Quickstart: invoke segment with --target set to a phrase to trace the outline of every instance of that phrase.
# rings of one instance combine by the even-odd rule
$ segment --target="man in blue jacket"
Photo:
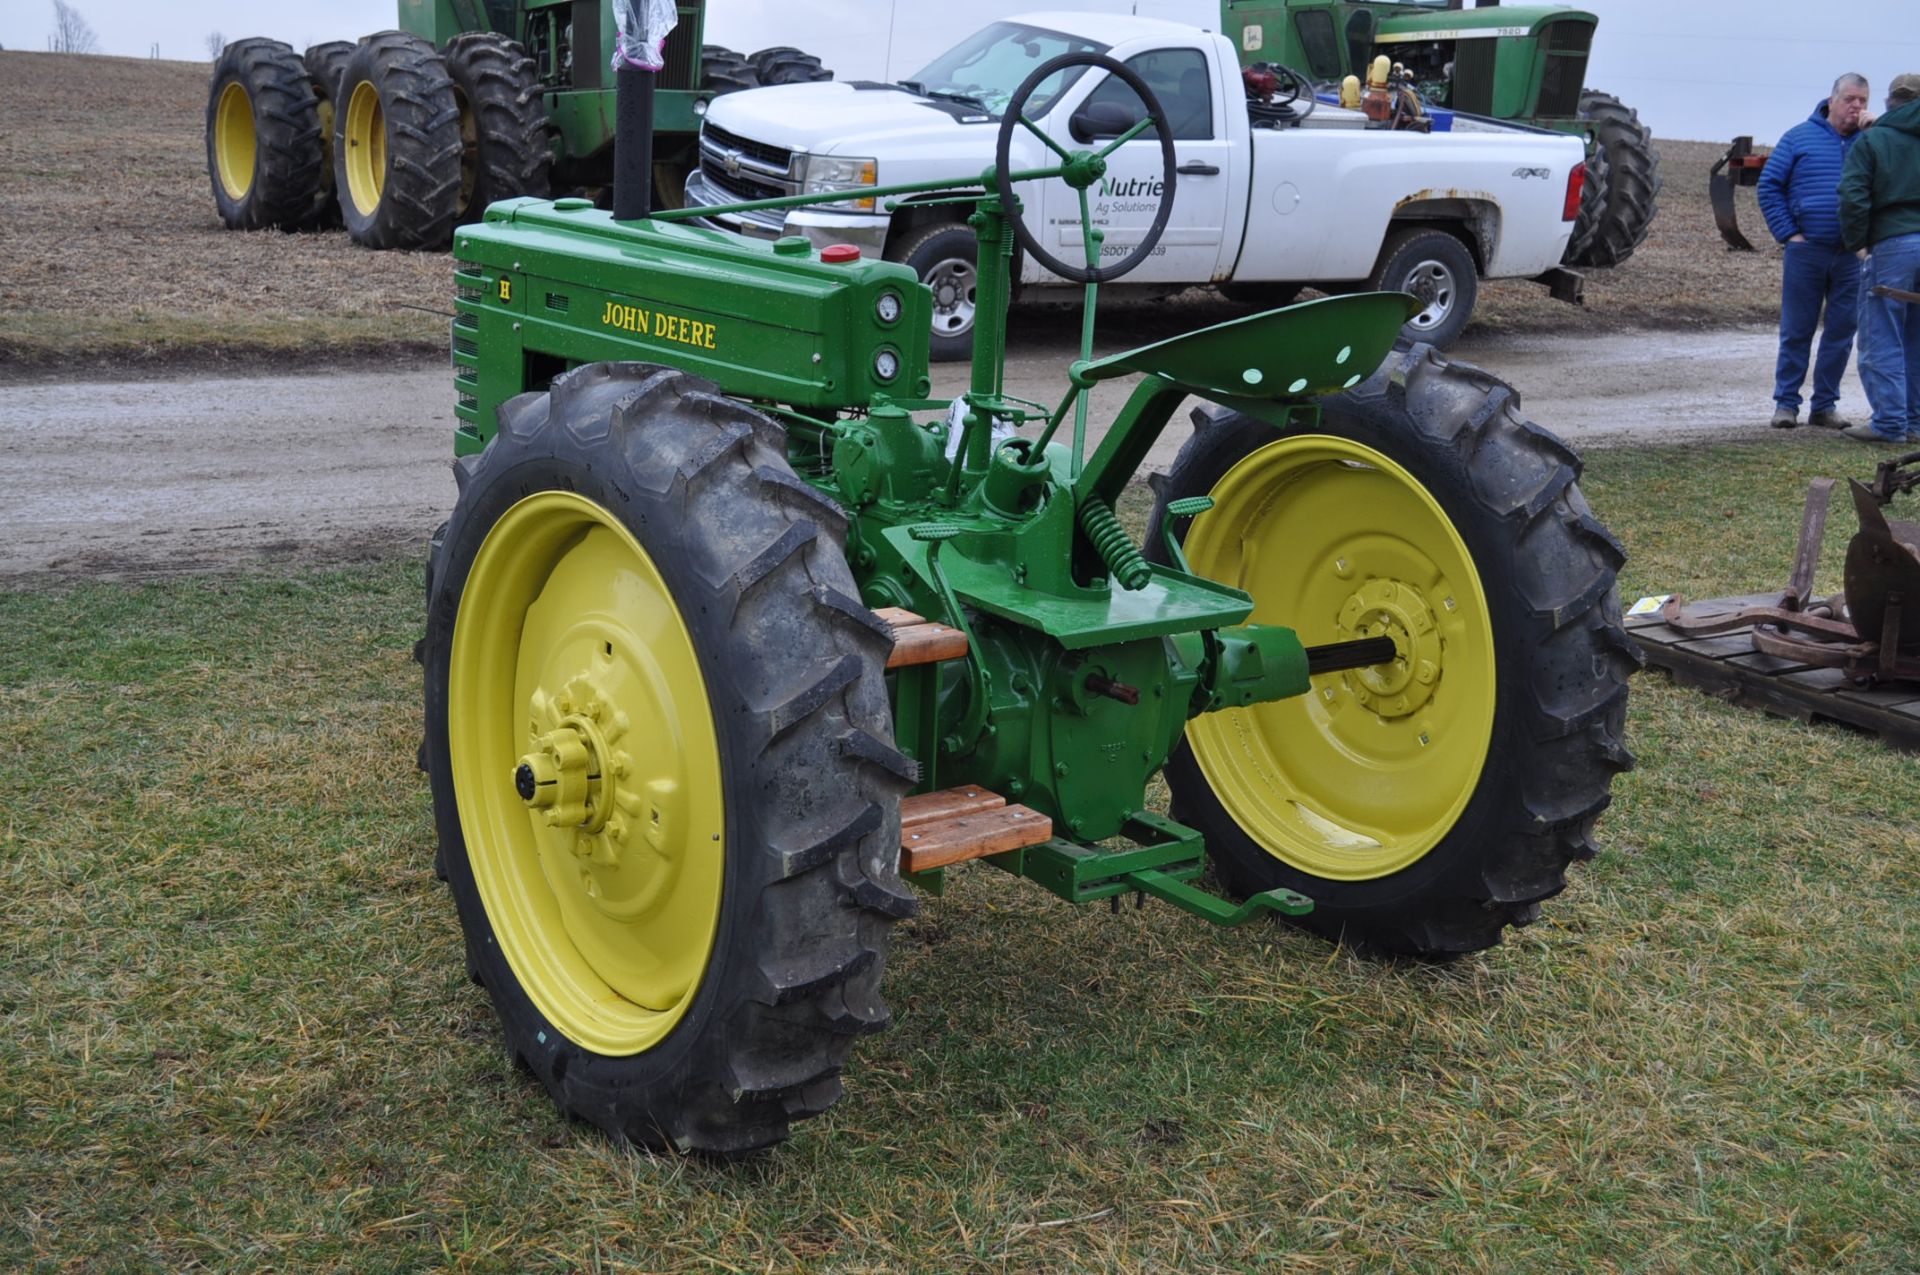
[[[1775,239],[1784,245],[1783,285],[1773,427],[1790,428],[1796,426],[1813,337],[1825,310],[1825,324],[1813,377],[1810,424],[1840,430],[1849,424],[1836,411],[1840,384],[1851,356],[1857,321],[1860,262],[1843,247],[1838,191],[1846,159],[1857,139],[1870,96],[1866,78],[1850,73],[1836,81],[1830,98],[1818,104],[1810,118],[1788,131],[1770,156],[1758,183],[1758,204]]]

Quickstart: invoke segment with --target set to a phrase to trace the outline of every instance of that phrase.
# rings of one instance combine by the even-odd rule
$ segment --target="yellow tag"
[[[512,291],[511,281],[508,278],[502,277],[499,281],[499,300],[503,302],[507,302],[511,301]]]

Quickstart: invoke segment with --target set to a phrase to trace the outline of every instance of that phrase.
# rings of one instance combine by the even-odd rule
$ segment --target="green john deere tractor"
[[[1425,101],[1449,110],[1585,135],[1590,146],[1582,209],[1564,258],[1570,266],[1611,267],[1623,263],[1645,238],[1656,211],[1661,181],[1652,135],[1634,112],[1613,96],[1586,87],[1585,76],[1598,18],[1591,11],[1544,5],[1509,6],[1486,0],[1466,11],[1461,0],[1222,0],[1223,31],[1237,43],[1243,62],[1277,61],[1325,82],[1355,74],[1365,80],[1369,61],[1382,54],[1401,64]]]
[[[220,217],[230,229],[322,229],[343,223],[355,241],[373,248],[443,249],[455,226],[476,220],[491,202],[517,196],[547,197],[551,189],[604,188],[611,182],[614,113],[612,16],[601,0],[398,0],[398,30],[313,46],[302,56],[282,42],[252,37],[229,44],[215,62],[206,117],[207,167]],[[817,58],[784,45],[747,55],[702,43],[703,4],[682,2],[655,99],[655,191],[673,207],[695,158],[700,117],[712,96],[748,87],[832,78]]]
[[[942,191],[971,209],[982,264],[970,390],[951,401],[929,395],[930,293],[907,267],[794,237],[763,243],[687,225],[685,212],[646,213],[644,153],[623,143],[612,214],[582,199],[506,201],[455,234],[456,507],[431,546],[425,638],[425,766],[470,976],[490,992],[509,1046],[564,1109],[624,1140],[730,1156],[766,1146],[836,1101],[852,1041],[889,1024],[882,984],[891,929],[958,864],[977,859],[1076,903],[1154,898],[1224,926],[1277,915],[1367,950],[1442,959],[1491,946],[1563,888],[1630,757],[1621,743],[1631,654],[1613,584],[1624,554],[1581,497],[1575,453],[1521,415],[1517,394],[1488,374],[1394,340],[1419,301],[1401,292],[1313,300],[1095,359],[1096,292],[1154,251],[1176,184],[1171,132],[1149,88],[1119,62],[1087,52],[1043,64],[1014,94],[999,129],[997,163],[972,184],[883,186],[876,198]],[[1095,227],[1081,263],[1055,260],[1022,220],[1021,187],[1059,177],[1087,197],[1112,151],[1158,121],[1165,199],[1143,243],[1106,266]],[[1004,392],[1005,315],[1014,242],[1087,289],[1082,351],[1051,406]],[[1010,146],[1031,94],[1076,64],[1127,81],[1149,113],[1101,151],[1052,148],[1048,167],[1013,172]],[[1114,507],[1187,397],[1204,401],[1138,542]],[[1088,398],[1131,374],[1140,379],[1103,439],[1088,439]],[[831,201],[831,191],[739,207]],[[1164,771],[1171,808],[1147,795]]]

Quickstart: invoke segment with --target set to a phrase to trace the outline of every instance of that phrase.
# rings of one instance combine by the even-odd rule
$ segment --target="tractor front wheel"
[[[310,225],[321,194],[324,140],[318,120],[316,98],[301,58],[286,43],[251,37],[226,45],[215,63],[206,112],[207,167],[219,216],[229,229],[255,230],[273,227],[294,231]]]
[[[342,73],[332,140],[339,203],[346,227],[354,242],[376,249],[439,250],[450,242],[461,186],[460,108],[444,60],[430,43],[406,32],[386,31],[362,39]]]
[[[731,1156],[768,1145],[840,1096],[839,1073],[854,1037],[888,1025],[880,984],[892,924],[916,907],[898,878],[899,804],[914,768],[893,746],[884,668],[891,635],[859,601],[843,552],[844,514],[788,468],[782,428],[698,378],[647,364],[594,364],[564,374],[548,391],[508,402],[489,448],[456,466],[462,492],[435,556],[425,642],[426,754],[444,870],[464,930],[469,973],[489,990],[511,1048],[565,1111],[633,1143]]]
[[[1393,663],[1317,677],[1307,696],[1197,717],[1167,768],[1175,817],[1203,831],[1222,882],[1241,896],[1282,886],[1315,899],[1306,926],[1374,951],[1444,958],[1497,944],[1505,927],[1532,921],[1542,900],[1564,889],[1567,864],[1593,855],[1592,825],[1608,803],[1612,777],[1632,764],[1622,742],[1628,674],[1635,666],[1613,584],[1624,553],[1583,501],[1574,453],[1519,414],[1517,395],[1495,379],[1416,345],[1350,392],[1327,400],[1317,427],[1285,429],[1239,414],[1196,412],[1197,430],[1161,483],[1153,527],[1177,498],[1207,495],[1216,503],[1186,528],[1183,545],[1194,572],[1250,592],[1254,621],[1292,626],[1309,646],[1388,634],[1400,653]]]

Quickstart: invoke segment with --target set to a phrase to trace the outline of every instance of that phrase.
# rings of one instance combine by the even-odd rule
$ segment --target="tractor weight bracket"
[[[1125,880],[1140,891],[1170,903],[1189,913],[1227,928],[1237,927],[1268,913],[1290,916],[1302,916],[1314,910],[1313,901],[1305,896],[1282,888],[1277,888],[1253,895],[1237,906],[1230,901],[1200,889],[1157,869],[1128,873]]]

